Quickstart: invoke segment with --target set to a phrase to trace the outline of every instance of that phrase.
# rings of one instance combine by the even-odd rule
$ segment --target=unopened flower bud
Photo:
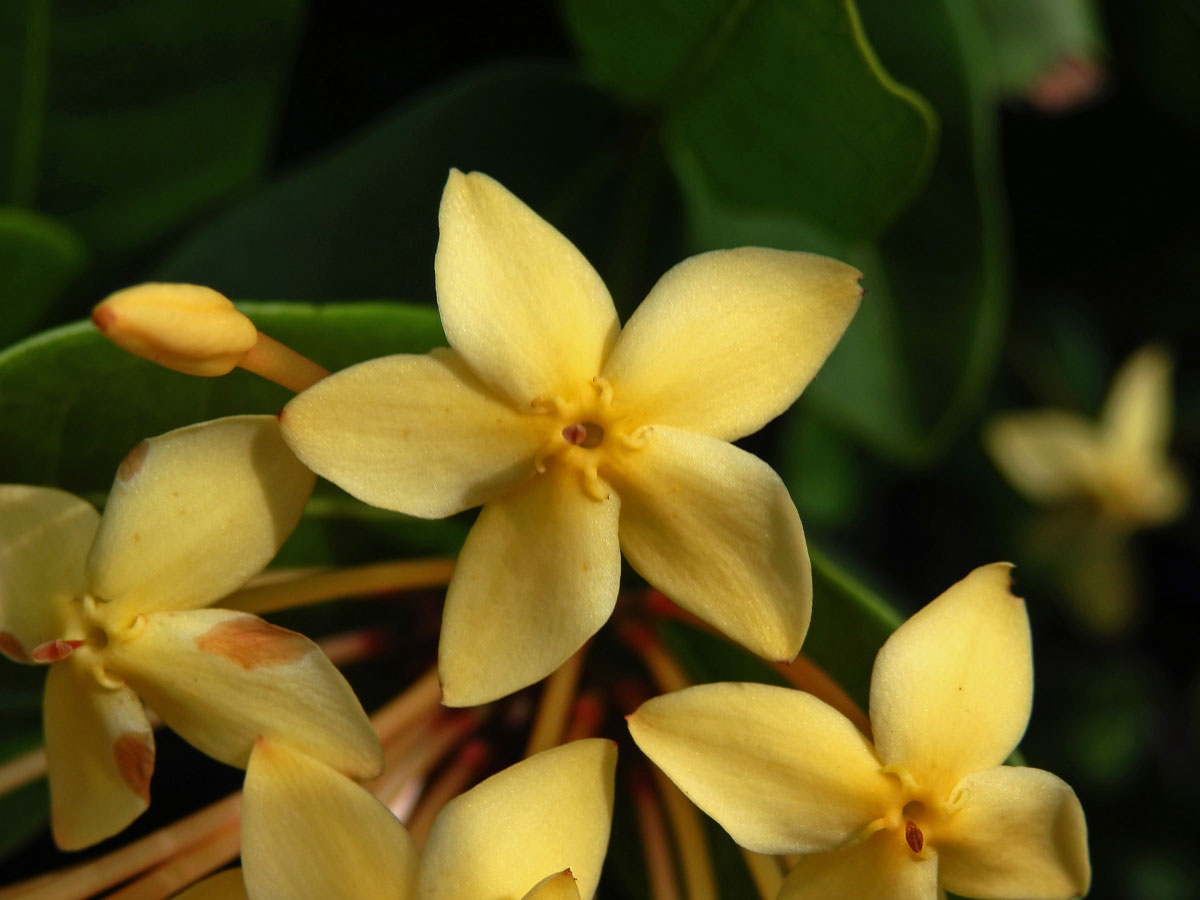
[[[91,319],[104,335],[124,350],[176,371],[198,376],[221,376],[231,371],[257,342],[259,335],[254,324],[223,295],[207,287],[187,284],[148,283],[115,292],[94,308]]]

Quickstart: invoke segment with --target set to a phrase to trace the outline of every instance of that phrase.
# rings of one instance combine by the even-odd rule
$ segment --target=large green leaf
[[[662,136],[675,169],[687,168],[715,202],[765,212],[799,213],[807,223],[843,238],[873,237],[905,207],[925,176],[935,125],[930,109],[918,96],[892,81],[871,52],[852,2],[836,0],[562,0],[567,23],[581,49],[586,69],[598,82],[648,114]]]
[[[236,296],[282,296],[312,300],[397,296],[432,300],[438,204],[450,167],[484,171],[498,179],[573,240],[602,272],[618,300],[635,301],[679,254],[672,237],[679,231],[659,224],[674,208],[662,159],[630,137],[621,111],[570,69],[557,65],[525,63],[497,66],[474,73],[391,114],[320,161],[300,169],[221,216],[184,242],[160,267],[156,278],[212,284]]]
[[[71,231],[53,220],[22,209],[0,207],[0,310],[0,347],[5,346],[26,332],[54,302],[61,292],[83,267],[86,255],[82,243]]]
[[[36,336],[0,354],[0,481],[55,485],[81,494],[106,493],[122,455],[143,438],[191,423],[230,414],[275,412],[289,399],[288,391],[239,370],[222,378],[197,378],[165,370],[116,349],[88,323],[77,323]],[[243,304],[260,329],[330,368],[337,369],[359,361],[396,352],[422,352],[445,342],[435,310],[392,303],[361,303],[323,307],[304,304]]]
[[[0,200],[58,215],[98,250],[124,250],[144,244],[250,183],[259,173],[268,150],[304,0],[246,0],[236,3],[213,3],[202,0],[133,0],[103,4],[82,0],[13,0],[0,5],[0,155]]]

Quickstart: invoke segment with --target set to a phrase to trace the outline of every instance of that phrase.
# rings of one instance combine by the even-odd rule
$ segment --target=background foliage
[[[79,320],[109,290],[148,279],[200,281],[242,302],[264,330],[330,367],[441,343],[432,279],[437,203],[448,167],[486,170],[566,233],[598,267],[626,316],[662,272],[685,255],[709,248],[754,244],[832,253],[862,268],[869,293],[857,320],[815,383],[788,417],[745,443],[785,475],[816,551],[817,606],[807,650],[862,701],[874,651],[895,622],[982,562],[1012,558],[1034,620],[1039,688],[1025,756],[1074,784],[1089,815],[1096,897],[1181,900],[1200,891],[1193,813],[1200,798],[1200,675],[1194,647],[1197,517],[1136,537],[1143,601],[1133,628],[1099,637],[1066,608],[1053,574],[1025,559],[1021,535],[1032,512],[993,471],[979,445],[980,424],[996,411],[1053,404],[1092,414],[1116,365],[1143,341],[1164,341],[1177,353],[1177,456],[1193,455],[1200,438],[1200,375],[1194,354],[1200,274],[1200,7],[1192,0],[1100,3],[987,0],[578,0],[463,10],[362,0],[245,0],[239,4],[147,0],[101,5],[82,0],[16,0],[0,9],[0,319],[0,361],[0,480],[62,486],[101,503],[117,461],[142,437],[218,414],[277,410],[284,392],[239,373],[217,382],[175,376],[117,353]],[[466,523],[416,523],[364,507],[324,485],[283,558],[347,562],[456,549]],[[0,801],[0,848],[13,878],[48,865],[44,792],[35,785]],[[6,665],[0,678],[0,758],[38,742],[39,673]],[[228,786],[237,779],[164,738],[158,784],[191,767]],[[735,667],[704,644],[676,635],[704,678],[729,677]],[[636,866],[619,863],[612,883],[637,896]],[[153,815],[187,807],[160,794]]]

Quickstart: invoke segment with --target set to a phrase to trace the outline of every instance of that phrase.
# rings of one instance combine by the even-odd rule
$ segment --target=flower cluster
[[[857,270],[824,256],[757,248],[716,251],[687,259],[666,273],[622,328],[602,279],[572,244],[495,180],[453,171],[443,195],[435,273],[447,349],[371,360],[331,375],[261,333],[218,293],[194,286],[147,285],[118,293],[95,310],[95,324],[123,348],[193,375],[219,376],[240,365],[299,391],[278,416],[222,418],[144,441],[124,459],[101,517],[86,501],[47,487],[0,487],[0,650],[19,662],[48,664],[44,725],[56,840],[64,849],[86,847],[119,831],[148,806],[154,727],[142,703],[200,751],[245,770],[240,846],[242,866],[190,887],[188,900],[387,897],[393,900],[591,900],[598,887],[612,820],[618,751],[584,714],[553,713],[583,648],[615,611],[623,562],[689,614],[766,660],[792,661],[808,632],[813,587],[803,529],[784,483],[766,463],[731,443],[758,430],[797,400],[849,325],[862,296]],[[869,736],[813,694],[757,684],[707,684],[626,705],[633,741],[683,792],[753,853],[801,857],[777,891],[780,898],[861,896],[933,899],[946,890],[978,897],[1070,898],[1087,892],[1089,873],[1083,812],[1069,786],[1043,770],[1003,765],[1023,735],[1033,696],[1027,615],[999,564],[976,570],[900,627],[881,649],[873,672]],[[298,525],[316,473],[372,506],[432,519],[482,506],[448,581],[436,666],[442,705],[477,708],[551,676],[525,759],[465,790],[485,764],[468,752],[426,791],[415,812],[403,797],[482,713],[430,711],[422,681],[368,721],[352,690],[316,644],[250,613],[350,593],[331,572],[252,583]],[[687,806],[674,808],[679,832],[700,832]]]

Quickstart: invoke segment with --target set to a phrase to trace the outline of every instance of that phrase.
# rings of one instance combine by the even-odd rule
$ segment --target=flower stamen
[[[922,831],[918,825],[910,820],[905,823],[905,840],[912,852],[920,854],[924,846],[924,836]]]
[[[567,443],[587,449],[593,449],[600,446],[603,442],[605,434],[604,428],[595,422],[582,422],[570,425],[562,429],[562,436]]]

